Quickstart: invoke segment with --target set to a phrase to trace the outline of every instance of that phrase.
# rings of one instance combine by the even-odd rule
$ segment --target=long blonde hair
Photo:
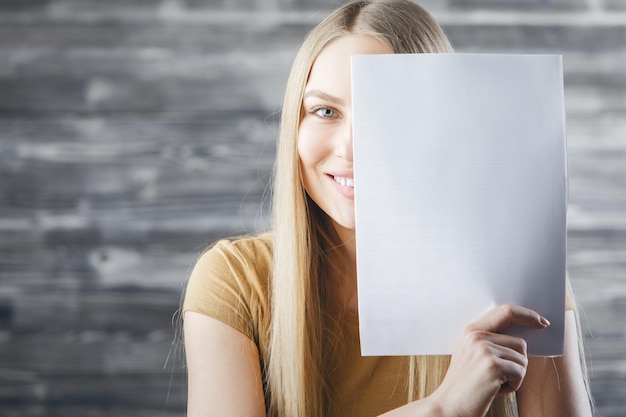
[[[268,415],[283,417],[320,417],[330,413],[330,391],[325,384],[332,361],[332,350],[340,338],[336,324],[338,310],[329,296],[330,275],[335,278],[345,273],[346,258],[340,242],[326,215],[307,197],[300,174],[297,141],[304,90],[312,66],[319,53],[332,40],[350,33],[366,34],[376,37],[390,46],[395,53],[420,53],[451,52],[452,48],[442,29],[423,8],[407,0],[366,0],[352,2],[336,10],[309,33],[295,58],[288,81],[283,104],[276,164],[274,172],[273,217],[273,267],[271,283],[271,306],[270,345],[261,352],[265,365],[265,381]],[[411,357],[407,371],[408,395],[407,402],[429,395],[441,382],[449,365],[449,357]],[[491,412],[498,416],[513,415],[513,405],[507,397],[494,403]]]

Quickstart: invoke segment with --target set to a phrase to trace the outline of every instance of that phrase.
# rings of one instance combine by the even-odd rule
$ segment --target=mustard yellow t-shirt
[[[258,235],[234,240],[221,240],[200,257],[188,281],[182,312],[193,311],[204,314],[228,324],[255,342],[260,352],[265,351],[269,345],[268,333],[270,320],[269,307],[268,282],[272,261],[271,234]],[[338,417],[357,416],[361,417],[376,416],[407,403],[406,382],[408,359],[404,357],[362,357],[360,353],[358,318],[355,314],[348,314],[342,326],[344,337],[337,351],[339,368],[331,376],[330,386],[335,388]],[[565,305],[569,310],[574,308],[573,299],[569,295]],[[261,369],[265,366],[259,357]]]
[[[267,234],[256,237],[249,237],[233,241],[222,240],[200,257],[188,281],[182,312],[195,311],[219,320],[233,327],[254,341],[260,351],[269,345],[268,332],[270,319],[269,314],[268,277],[271,266],[271,235]],[[407,400],[406,380],[408,359],[400,357],[361,357],[360,350],[358,319],[355,314],[348,314],[343,325],[344,339],[337,353],[342,356],[337,362],[340,366],[333,374],[331,384],[336,390],[338,417],[357,416],[361,417],[376,416],[405,404]]]

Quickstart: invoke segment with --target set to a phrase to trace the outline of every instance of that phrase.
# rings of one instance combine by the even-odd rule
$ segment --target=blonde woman
[[[453,357],[361,357],[359,348],[355,259],[350,83],[350,54],[448,52],[452,49],[442,30],[425,10],[406,0],[362,1],[346,4],[323,21],[308,35],[293,64],[284,100],[274,180],[272,233],[219,241],[200,258],[189,281],[184,302],[184,332],[188,369],[188,416],[235,416],[310,417],[333,416],[517,416],[591,416],[581,363],[573,301],[569,301],[566,316],[565,356],[556,359],[528,358],[524,340],[498,333],[509,324],[541,329],[550,323],[536,312],[517,306],[498,306],[468,326],[459,339]]]

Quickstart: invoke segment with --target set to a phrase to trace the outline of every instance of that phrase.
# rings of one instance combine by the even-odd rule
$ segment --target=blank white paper
[[[562,355],[565,299],[567,176],[564,102],[561,56],[542,55],[436,54],[353,55],[352,59],[352,85],[357,261],[361,349],[364,356],[450,354],[465,326],[496,305],[508,303],[530,307],[549,319],[552,326],[541,331],[511,327],[504,332],[526,338],[530,355]]]

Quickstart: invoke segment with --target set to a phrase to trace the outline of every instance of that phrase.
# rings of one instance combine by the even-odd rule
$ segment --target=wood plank
[[[98,20],[98,14],[93,14],[87,19],[73,19],[69,16],[47,19],[39,17],[20,19],[0,16],[0,48],[45,48],[55,50],[96,47],[101,48],[141,48],[174,49],[179,51],[202,50],[214,52],[231,50],[232,44],[243,50],[258,50],[259,45],[274,45],[270,50],[294,50],[323,14],[313,15],[305,13],[293,20],[289,14],[277,13],[251,19],[252,15],[244,13],[228,19],[219,19],[220,15],[209,14],[179,21],[174,19],[146,18],[137,19],[131,14],[110,19]],[[623,51],[626,37],[626,25],[618,21],[614,23],[577,25],[548,22],[544,24],[530,24],[523,22],[516,24],[488,24],[484,23],[468,24],[457,20],[442,24],[454,46],[461,50],[469,49],[515,52],[523,50],[546,51],[550,50],[590,52]]]
[[[583,0],[553,0],[548,2],[529,0],[511,0],[504,2],[496,0],[450,0],[449,5],[451,9],[472,10],[480,9],[495,10],[513,10],[518,12],[532,10],[548,12],[561,11],[583,11],[587,9],[588,5],[587,1]]]
[[[106,341],[107,336],[119,337],[119,343],[131,343],[145,341],[169,345],[173,333],[172,318],[179,307],[182,287],[186,277],[181,271],[176,288],[164,289],[155,284],[152,288],[134,286],[132,281],[112,289],[93,283],[83,282],[80,288],[55,284],[51,281],[44,288],[26,284],[20,287],[13,284],[16,289],[11,293],[6,291],[2,299],[12,310],[10,326],[4,330],[11,330],[11,342],[26,345],[45,353],[47,344],[54,343],[66,344],[79,343],[85,335],[87,341],[93,340],[95,346]],[[13,362],[4,354],[0,359],[5,367]],[[14,349],[10,345],[1,347],[10,350],[20,356],[20,349]],[[24,367],[37,366],[34,361]],[[74,366],[81,367],[80,360]],[[189,261],[189,267],[193,260],[193,256]],[[89,355],[90,351],[85,351],[84,355]],[[46,339],[48,343],[40,343]]]
[[[113,410],[150,410],[154,413],[163,412],[182,414],[185,409],[186,391],[181,383],[183,377],[179,376],[172,377],[166,374],[153,374],[114,376],[103,375],[97,378],[69,373],[64,375],[38,375],[22,373],[3,377],[0,383],[0,408],[5,416],[11,410],[25,413],[48,410],[52,412],[68,409],[68,411],[89,410],[95,411],[97,415],[112,415],[110,414],[97,414],[97,411],[106,412]]]
[[[279,2],[263,0],[222,0],[218,2],[208,2],[201,0],[188,0],[166,3],[156,0],[138,0],[130,4],[122,0],[112,0],[105,3],[95,0],[56,0],[52,2],[48,0],[5,0],[0,8],[3,12],[16,14],[25,12],[36,13],[45,16],[74,16],[78,14],[99,14],[109,17],[123,16],[129,14],[155,16],[174,16],[178,13],[185,12],[208,13],[221,10],[237,10],[241,11],[254,10],[260,13],[270,11],[307,11],[327,14],[338,5],[337,0],[318,0],[314,4],[303,0],[283,0]],[[553,0],[549,2],[526,0],[511,0],[504,2],[496,0],[449,0],[442,5],[440,1],[434,0],[424,0],[419,3],[433,13],[443,9],[455,11],[463,11],[481,9],[516,12],[525,11],[541,11],[545,12],[570,11],[585,11],[589,8],[586,0]],[[619,8],[619,0],[606,0],[605,5],[609,8]]]
[[[0,409],[5,417],[109,417],[113,416],[136,417],[182,417],[186,415],[186,410],[179,406],[165,406],[162,408],[152,407],[128,407],[109,405],[84,405],[80,406],[72,405],[52,404],[43,406],[30,404],[31,405],[11,406],[2,406]]]
[[[609,11],[614,11],[621,12],[626,11],[626,3],[622,0],[604,0],[603,3],[604,8]]]
[[[169,408],[160,409],[131,407],[101,406],[97,407],[91,406],[68,406],[50,405],[43,407],[39,405],[32,405],[20,407],[3,407],[2,410],[5,416],[10,417],[108,417],[113,416],[136,417],[154,417],[155,415],[164,417],[185,416],[185,411],[173,411]]]

